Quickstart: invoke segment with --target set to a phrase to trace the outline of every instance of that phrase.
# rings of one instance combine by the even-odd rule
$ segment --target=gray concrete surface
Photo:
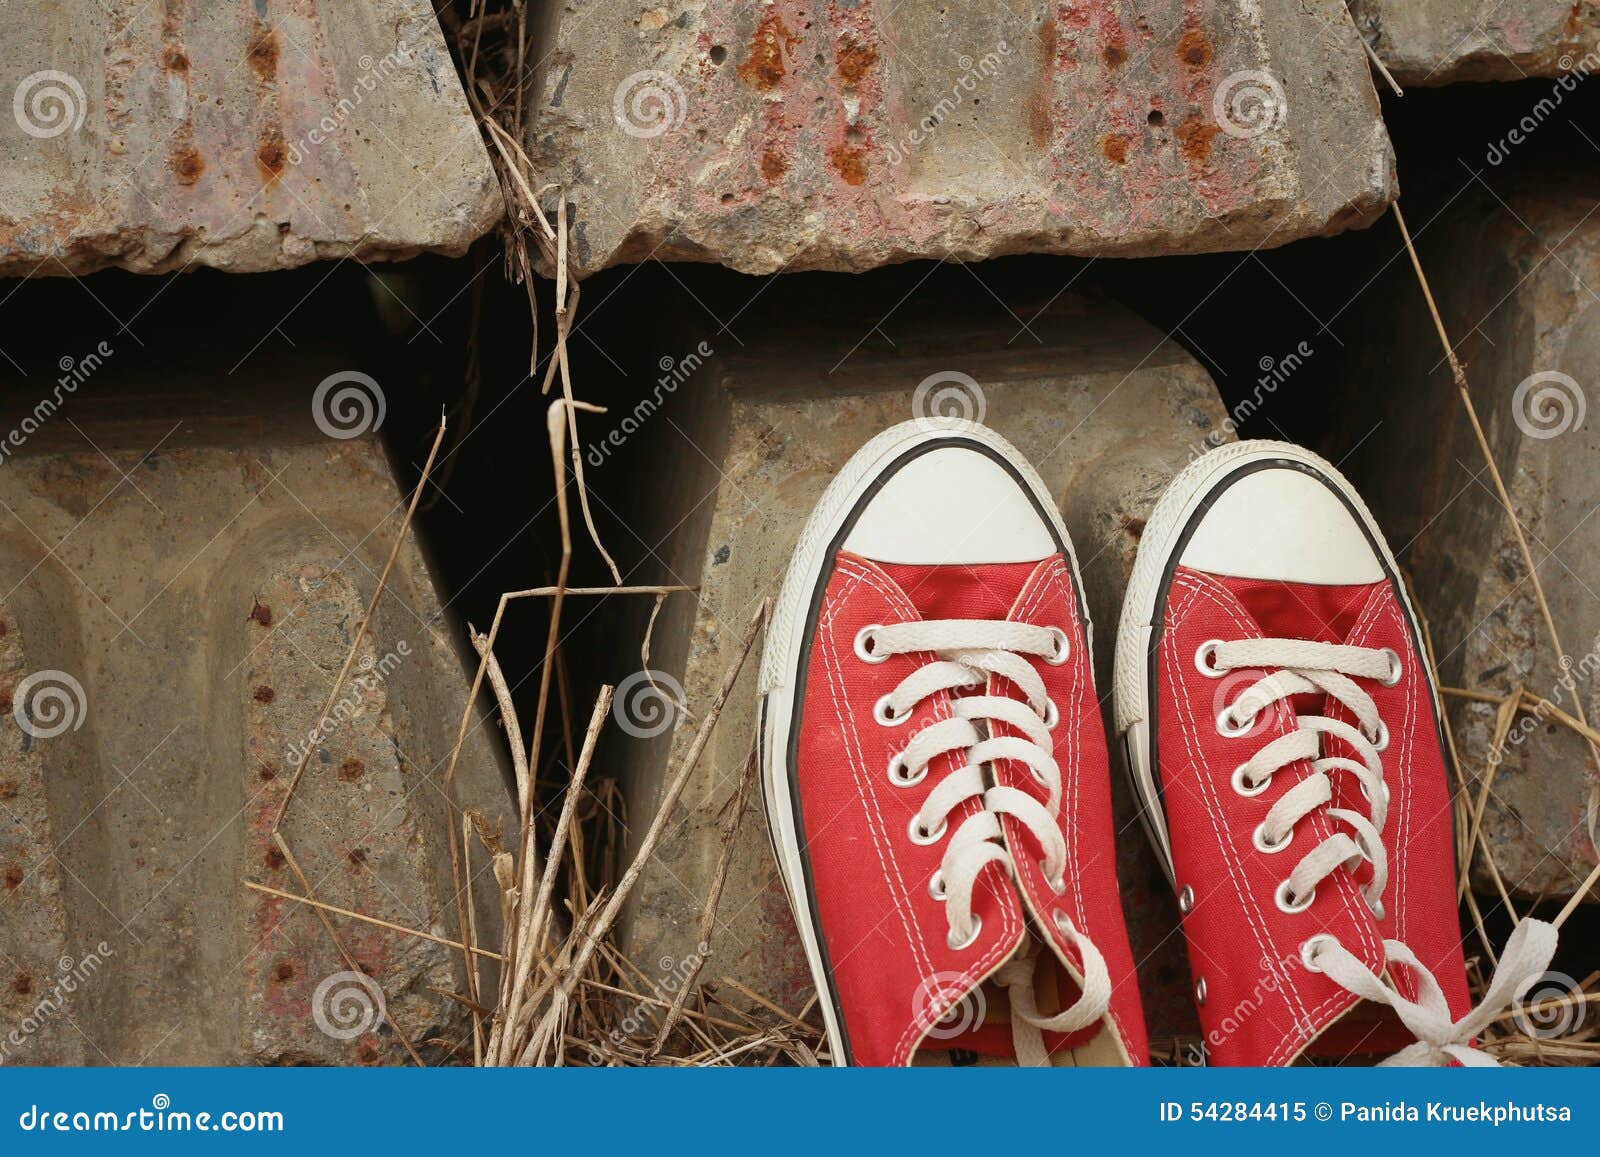
[[[1600,5],[1591,0],[1351,0],[1350,8],[1360,30],[1402,86],[1433,86],[1465,81],[1515,81],[1530,77],[1555,77],[1581,67],[1586,74],[1600,65]]]
[[[206,265],[241,273],[291,267],[322,258],[394,259],[429,250],[458,254],[493,225],[502,211],[499,189],[435,17],[426,0],[373,0],[336,4],[147,4],[126,0],[21,0],[6,6],[7,33],[0,45],[0,276],[74,274],[111,265],[151,273]]]
[[[1371,322],[1362,375],[1365,429],[1381,422],[1347,464],[1405,556],[1423,612],[1429,617],[1445,684],[1502,696],[1520,685],[1571,714],[1579,702],[1592,720],[1600,718],[1600,606],[1594,578],[1600,559],[1600,525],[1590,516],[1600,502],[1600,423],[1591,409],[1600,372],[1600,227],[1593,181],[1575,175],[1545,179],[1499,201],[1486,193],[1464,196],[1422,234],[1419,248],[1448,331],[1459,344],[1480,418],[1531,548],[1533,560],[1567,653],[1565,662],[1550,643],[1525,563],[1457,396],[1425,306],[1408,269],[1396,269],[1403,282],[1368,295]],[[1546,715],[1520,715],[1489,789],[1483,827],[1507,886],[1518,898],[1568,897],[1597,862],[1585,815],[1595,777],[1582,739]],[[1495,706],[1447,698],[1463,768],[1475,799],[1489,773]],[[1481,854],[1473,871],[1476,888],[1493,890]]]
[[[857,270],[916,257],[975,259],[1020,252],[1138,255],[1254,248],[1360,226],[1375,218],[1395,193],[1394,167],[1364,52],[1342,0],[1118,3],[969,5],[811,5],[795,0],[704,5],[627,0],[542,0],[540,60],[528,147],[542,178],[562,185],[576,231],[572,265],[581,272],[647,259],[720,262],[752,274],[797,269]]]
[[[470,1041],[463,1009],[432,990],[464,991],[459,958],[441,946],[336,917],[358,964],[374,980],[362,991],[314,915],[302,906],[245,890],[243,880],[302,890],[270,838],[272,820],[372,594],[405,507],[378,436],[348,422],[334,438],[315,422],[306,365],[282,354],[256,362],[227,394],[165,382],[91,398],[86,388],[40,419],[38,381],[7,382],[0,432],[0,700],[0,1064],[404,1064],[393,1025],[417,1040]],[[323,901],[452,938],[457,935],[440,784],[468,681],[417,543],[408,539],[284,825],[291,846]],[[505,818],[508,797],[487,726],[473,732],[456,777],[463,799]],[[483,880],[478,915],[494,942],[498,902]],[[42,1005],[63,976],[74,977],[73,992]]]

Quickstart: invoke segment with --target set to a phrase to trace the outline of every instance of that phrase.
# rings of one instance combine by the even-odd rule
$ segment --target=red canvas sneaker
[[[1494,1063],[1469,1044],[1547,966],[1556,941],[1553,926],[1528,919],[1514,933],[1481,1006],[1471,1011],[1458,920],[1450,782],[1443,753],[1436,688],[1393,557],[1361,499],[1330,464],[1293,444],[1258,441],[1233,444],[1205,456],[1178,475],[1149,518],[1124,606],[1116,656],[1116,719],[1149,832],[1177,888],[1209,1060],[1219,1064],[1286,1065],[1308,1056],[1394,1055],[1385,1063]]]
[[[1092,674],[1088,624],[1068,536],[1044,483],[1007,442],[976,423],[929,418],[902,424],[874,438],[849,461],[825,492],[800,538],[771,622],[761,676],[763,788],[775,850],[813,972],[835,1064],[1145,1064],[1147,1047],[1115,873],[1107,755]]]

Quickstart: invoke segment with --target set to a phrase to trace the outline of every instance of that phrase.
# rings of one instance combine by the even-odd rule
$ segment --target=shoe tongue
[[[1257,623],[1264,637],[1299,639],[1315,642],[1343,643],[1348,637],[1378,584],[1326,585],[1212,576],[1227,588]]]
[[[903,591],[924,619],[959,619],[1006,620],[1029,577],[1041,566],[1039,562],[972,565],[877,564]]]

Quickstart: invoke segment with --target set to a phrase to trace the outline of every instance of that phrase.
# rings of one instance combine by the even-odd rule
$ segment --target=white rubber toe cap
[[[1243,476],[1217,495],[1195,529],[1179,560],[1184,567],[1224,576],[1326,585],[1364,584],[1384,580],[1383,565],[1353,512],[1325,482],[1298,468],[1269,466]]]
[[[1058,550],[1047,525],[1020,482],[995,459],[976,449],[947,445],[920,455],[900,467],[869,500],[843,544],[844,549],[877,562],[925,565],[1030,562],[1045,558]]]

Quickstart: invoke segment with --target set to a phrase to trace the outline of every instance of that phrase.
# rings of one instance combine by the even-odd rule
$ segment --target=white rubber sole
[[[960,439],[985,448],[1008,462],[1030,488],[1064,544],[1078,589],[1082,590],[1075,553],[1055,502],[1036,471],[1009,442],[985,427],[957,419],[927,418],[901,423],[877,435],[856,452],[833,479],[814,508],[796,546],[770,619],[760,675],[761,711],[761,785],[775,855],[813,975],[835,1065],[848,1064],[817,928],[813,927],[811,902],[790,789],[789,752],[797,698],[804,690],[799,670],[812,602],[835,540],[862,500],[890,466],[924,444]],[[1085,622],[1086,639],[1092,647],[1092,628]]]
[[[1327,479],[1343,496],[1368,533],[1389,573],[1394,577],[1420,653],[1423,636],[1392,552],[1363,500],[1334,466],[1313,452],[1291,443],[1260,440],[1238,442],[1213,450],[1181,471],[1163,494],[1147,522],[1123,603],[1115,651],[1114,723],[1122,743],[1127,771],[1140,805],[1146,831],[1171,881],[1175,884],[1169,837],[1151,758],[1149,656],[1157,600],[1177,543],[1194,516],[1223,479],[1256,462],[1288,461],[1309,467]],[[1437,715],[1441,711],[1436,682],[1429,674]]]

